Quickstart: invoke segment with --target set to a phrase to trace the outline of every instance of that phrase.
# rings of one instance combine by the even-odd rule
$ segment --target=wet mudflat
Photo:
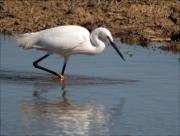
[[[36,69],[32,67],[32,62],[43,55],[43,52],[31,50],[24,50],[18,47],[14,37],[5,37],[5,40],[1,35],[1,68],[0,75],[1,119],[1,135],[10,136],[23,136],[27,135],[38,136],[47,136],[64,135],[69,136],[73,135],[92,136],[98,135],[111,136],[117,135],[140,136],[170,135],[177,136],[180,134],[179,117],[179,77],[180,73],[179,54],[174,54],[156,50],[148,49],[137,46],[130,46],[119,43],[127,62],[122,62],[118,55],[108,46],[103,54],[94,56],[75,56],[71,57],[66,71],[67,76],[64,84],[56,79],[51,75]],[[51,56],[40,64],[57,71],[61,70],[63,59],[58,56]]]
[[[38,0],[25,1],[19,0],[13,1],[5,0],[0,3],[0,22],[1,26],[0,29],[0,33],[11,34],[28,32],[33,32],[38,31],[57,26],[71,24],[77,24],[85,27],[91,30],[100,26],[103,26],[107,28],[117,37],[121,38],[121,41],[131,44],[140,44],[145,46],[149,46],[151,42],[161,42],[161,48],[164,50],[169,50],[175,52],[180,52],[180,10],[180,6],[179,1],[175,0],[122,0],[112,0],[114,1],[100,0],[96,1],[92,0],[78,0],[74,1],[70,0],[64,0],[58,1],[46,0],[36,1]]]

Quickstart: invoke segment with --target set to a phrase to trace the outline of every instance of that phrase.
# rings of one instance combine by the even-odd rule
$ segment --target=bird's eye
[[[110,41],[111,41],[110,37],[108,36],[105,37]]]
[[[102,41],[104,41],[103,35],[101,34],[97,37]]]

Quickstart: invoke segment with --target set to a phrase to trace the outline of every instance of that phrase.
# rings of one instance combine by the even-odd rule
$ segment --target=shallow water
[[[114,52],[112,48],[108,47],[103,54],[92,56],[72,56],[66,70],[67,74],[65,84],[59,81],[51,75],[36,69],[32,67],[32,62],[43,55],[43,52],[31,50],[24,50],[18,47],[17,43],[13,37],[5,37],[1,36],[1,69],[0,73],[1,93],[1,135],[10,136],[26,136],[24,135],[43,136],[93,136],[97,135],[110,136],[161,136],[169,135],[174,136],[180,136],[179,113],[179,98],[180,94],[179,87],[179,75],[180,70],[179,59],[179,54],[174,54],[163,52],[159,50],[147,49],[136,46],[130,46],[123,44],[119,44],[127,62],[122,62],[118,55]],[[61,70],[63,59],[58,56],[51,56],[40,64],[57,71]]]

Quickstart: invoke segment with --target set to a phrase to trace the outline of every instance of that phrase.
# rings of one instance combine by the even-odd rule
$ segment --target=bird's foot
[[[49,79],[54,80],[60,79],[58,80],[63,81],[65,80],[65,77],[62,75],[58,75],[58,77],[56,77],[54,76]]]
[[[60,75],[60,79],[62,82],[65,78],[63,75]]]

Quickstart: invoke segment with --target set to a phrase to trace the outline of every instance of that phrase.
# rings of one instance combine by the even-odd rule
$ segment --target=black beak
[[[110,43],[112,46],[123,60],[124,61],[125,61],[124,57],[120,51],[117,47],[115,43],[110,40],[110,38],[108,38]]]

